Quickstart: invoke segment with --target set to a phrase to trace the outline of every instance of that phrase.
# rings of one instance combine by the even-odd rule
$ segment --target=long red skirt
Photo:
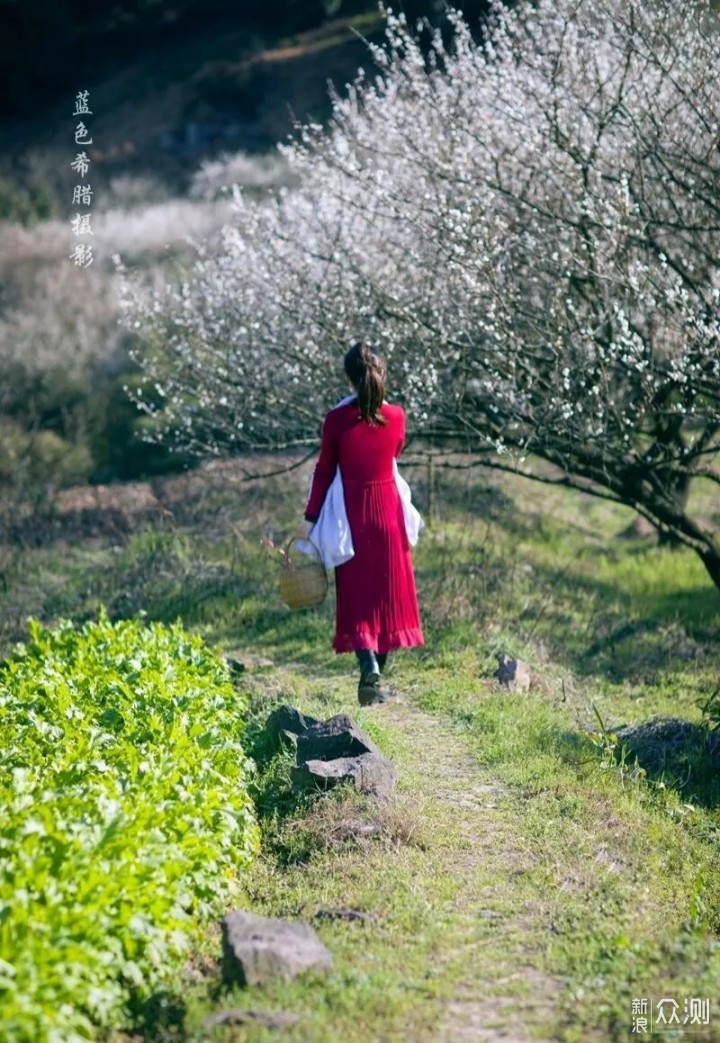
[[[336,631],[332,646],[338,653],[370,648],[381,654],[402,647],[424,645],[424,640],[419,614],[411,550],[405,527],[402,506],[395,480],[391,478],[371,481],[344,481],[344,500],[355,552],[354,557],[336,569]]]

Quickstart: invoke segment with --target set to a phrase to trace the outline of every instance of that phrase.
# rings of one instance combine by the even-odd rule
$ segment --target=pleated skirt
[[[344,500],[355,552],[353,558],[335,569],[336,585],[336,630],[332,646],[337,653],[369,648],[382,653],[402,647],[424,645],[424,640],[419,613],[411,550],[405,527],[402,506],[394,478],[364,482],[344,481]]]

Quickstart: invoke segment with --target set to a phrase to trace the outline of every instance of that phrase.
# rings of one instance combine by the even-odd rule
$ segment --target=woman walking
[[[366,344],[357,341],[345,355],[344,368],[355,394],[327,413],[323,423],[321,447],[305,512],[306,523],[315,523],[339,466],[347,515],[354,551],[353,558],[336,567],[336,630],[332,645],[337,653],[355,652],[360,666],[359,699],[362,706],[384,701],[388,693],[380,682],[389,651],[424,644],[418,607],[410,544],[405,524],[403,506],[395,479],[394,463],[405,445],[405,415],[401,406],[385,403],[386,363]]]

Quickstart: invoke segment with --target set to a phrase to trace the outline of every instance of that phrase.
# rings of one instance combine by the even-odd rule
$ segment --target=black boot
[[[388,657],[388,653],[378,653],[376,657],[378,664],[380,673],[383,674],[387,661]]]
[[[368,649],[355,650],[361,671],[361,675],[358,690],[358,698],[361,705],[369,705],[384,702],[386,698],[386,694],[380,685],[380,668],[375,652]]]

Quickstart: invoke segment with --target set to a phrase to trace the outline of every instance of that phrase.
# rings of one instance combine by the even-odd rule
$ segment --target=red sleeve
[[[399,426],[398,441],[395,454],[396,458],[400,456],[405,446],[406,434],[406,419],[404,411],[400,409],[398,428]]]
[[[313,476],[310,494],[305,510],[305,519],[312,522],[316,520],[322,508],[328,489],[334,478],[337,466],[337,443],[334,423],[330,412],[326,416],[323,424],[320,453]]]

